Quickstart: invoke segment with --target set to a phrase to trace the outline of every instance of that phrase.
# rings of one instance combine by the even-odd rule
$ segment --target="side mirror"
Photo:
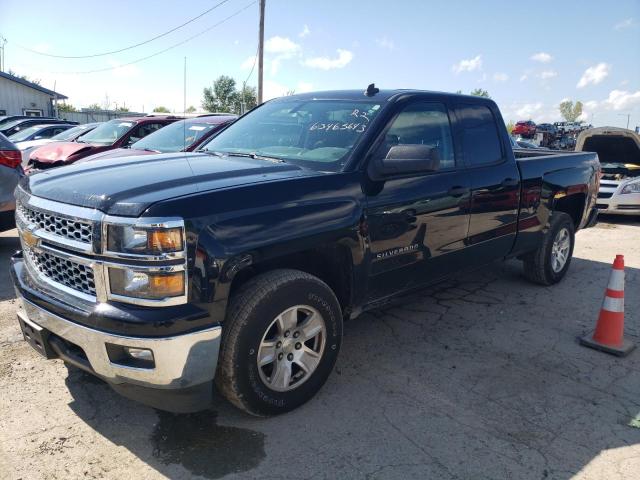
[[[395,145],[390,148],[385,158],[370,162],[368,171],[371,178],[376,181],[384,180],[389,177],[407,174],[433,172],[439,169],[440,161],[438,153],[436,149],[422,144],[407,144],[405,145]]]

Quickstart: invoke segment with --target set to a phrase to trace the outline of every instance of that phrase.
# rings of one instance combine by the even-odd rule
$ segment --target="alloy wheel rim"
[[[565,266],[568,260],[570,248],[571,245],[569,232],[567,228],[562,228],[557,234],[552,245],[551,260],[551,267],[555,273],[559,273]]]
[[[296,305],[282,312],[270,323],[263,336],[258,349],[257,364],[260,377],[264,384],[273,390],[281,392],[290,391],[297,388],[309,379],[318,367],[323,354],[326,342],[326,325],[323,317],[315,308],[305,305]]]

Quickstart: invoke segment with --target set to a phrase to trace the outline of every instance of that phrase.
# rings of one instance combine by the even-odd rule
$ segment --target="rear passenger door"
[[[482,264],[506,256],[511,250],[517,231],[517,222],[520,193],[520,176],[511,151],[507,151],[497,124],[503,121],[498,111],[488,104],[466,104],[458,103],[454,109],[457,120],[456,138],[469,174],[471,183],[471,201],[467,244],[470,248],[467,257],[472,264]]]

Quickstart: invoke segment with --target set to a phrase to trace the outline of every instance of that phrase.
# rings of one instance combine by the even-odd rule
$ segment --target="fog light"
[[[154,361],[153,353],[152,350],[133,347],[124,347],[125,352],[131,357],[135,359],[152,362]]]

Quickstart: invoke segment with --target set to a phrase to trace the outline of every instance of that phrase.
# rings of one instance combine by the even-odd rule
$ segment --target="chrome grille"
[[[38,272],[52,281],[85,294],[95,296],[96,294],[94,275],[93,269],[91,267],[60,257],[48,252],[38,251],[25,247],[24,252],[29,262]]]
[[[93,233],[93,227],[92,223],[58,216],[41,211],[32,209],[21,204],[17,204],[17,208],[21,216],[29,223],[37,226],[52,234],[71,240],[84,243],[91,244]]]

